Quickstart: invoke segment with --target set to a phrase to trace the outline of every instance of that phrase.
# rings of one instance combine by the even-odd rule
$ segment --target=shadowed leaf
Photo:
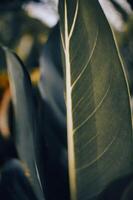
[[[37,194],[38,198],[42,199],[42,193],[37,173],[36,156],[36,139],[37,133],[36,114],[34,102],[34,98],[31,84],[29,76],[26,70],[21,62],[16,55],[11,52],[7,49],[5,49],[5,53],[6,55],[10,86],[11,90],[13,105],[15,116],[15,141],[19,156],[21,160],[25,161],[30,171],[31,177],[35,191]]]
[[[40,149],[39,157],[40,161],[40,177],[43,183],[43,187],[45,191],[47,199],[64,200],[69,199],[68,184],[68,180],[67,157],[67,150],[66,117],[66,111],[64,99],[64,90],[63,75],[63,71],[61,63],[60,46],[60,37],[59,26],[57,25],[53,30],[46,45],[44,47],[41,57],[40,61],[41,71],[41,78],[39,84],[39,88],[41,97],[40,108],[39,120],[40,128],[40,133],[38,139],[41,142],[38,142]],[[45,163],[41,161],[45,158]]]

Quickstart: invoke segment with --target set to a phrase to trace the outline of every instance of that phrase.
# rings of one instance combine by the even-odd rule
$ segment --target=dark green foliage
[[[40,158],[40,163],[39,167],[41,172],[40,177],[46,187],[45,192],[47,200],[52,199],[59,200],[65,199],[69,199],[68,177],[67,158],[67,141],[66,136],[67,138],[66,127],[66,111],[63,91],[64,87],[63,76],[63,71],[61,62],[60,47],[60,37],[59,26],[57,25],[53,30],[46,45],[44,47],[43,52],[41,56],[41,77],[40,81],[39,86],[41,97],[40,109],[39,116],[39,121],[40,133],[38,136],[40,153],[37,158]],[[41,162],[44,158],[45,162]]]
[[[0,58],[1,56],[0,63],[0,72],[3,71],[5,71],[6,67],[6,63],[5,54],[2,48],[0,48]]]
[[[97,0],[60,0],[59,10],[60,14],[60,23],[53,29],[47,42],[42,51],[40,62],[41,77],[39,82],[39,86],[33,88],[28,72],[19,58],[8,49],[4,49],[0,54],[4,59],[0,64],[5,67],[7,64],[10,87],[12,95],[11,99],[13,112],[10,112],[11,133],[11,137],[7,140],[0,138],[0,166],[1,168],[0,193],[4,200],[31,200],[44,200],[130,200],[132,196],[133,162],[132,157],[132,138],[131,115],[129,101],[129,93],[125,74],[116,45],[114,41],[113,34]],[[30,172],[31,183],[26,177],[24,170],[19,161],[13,158],[19,159],[25,162]],[[16,9],[14,5],[21,7],[22,3],[29,1],[12,1],[12,3],[8,1],[8,7]],[[127,15],[116,2],[112,0],[113,5],[123,16],[127,20]],[[31,27],[30,34],[38,29],[36,25]],[[22,27],[21,32],[25,32]]]
[[[0,168],[7,162],[12,159],[17,158],[18,158],[18,156],[17,152],[13,138],[3,138],[1,135],[0,138]]]
[[[29,76],[28,75],[25,68],[16,56],[7,50],[5,50],[7,62],[9,77],[10,84],[12,93],[13,107],[15,115],[15,135],[15,142],[17,147],[18,153],[20,158],[26,162],[30,170],[34,185],[37,193],[38,193],[38,188],[36,180],[37,176],[34,166],[36,162],[39,173],[41,182],[41,186],[44,192],[47,199],[69,199],[68,173],[67,164],[67,154],[66,129],[65,106],[63,90],[63,71],[61,63],[60,48],[60,39],[59,25],[53,31],[50,36],[47,44],[45,45],[41,59],[41,78],[39,86],[40,90],[40,95],[37,91],[37,104],[35,104],[35,100],[33,94]],[[18,74],[20,78],[18,81]]]
[[[0,198],[4,200],[32,200],[37,200],[37,198],[34,193],[33,188],[32,190],[31,184],[27,177],[26,177],[23,169],[20,162],[18,160],[12,159],[5,163],[1,169],[0,189]]]
[[[0,43],[3,44],[11,49],[17,50],[19,56],[23,61],[28,69],[31,70],[39,66],[39,56],[41,52],[43,46],[48,34],[48,28],[38,20],[36,19],[30,18],[24,10],[18,10],[15,12],[11,12],[13,11],[8,12],[2,11],[0,13],[0,19],[1,17],[0,24]],[[5,67],[2,62],[2,65],[0,65],[0,70],[5,68]],[[31,48],[28,53],[28,51],[27,50],[29,46],[31,40]],[[27,51],[25,58],[23,56],[23,52]],[[24,41],[24,37],[27,37],[27,42]],[[23,45],[27,45],[25,50],[24,47],[20,47]],[[21,52],[18,50],[20,48]]]
[[[36,115],[36,111],[34,102],[34,98],[31,84],[29,75],[25,68],[21,62],[16,55],[12,53],[7,49],[5,49],[5,52],[8,70],[9,78],[10,85],[12,94],[12,98],[14,113],[14,123],[15,130],[13,131],[14,133],[14,139],[17,150],[18,151],[18,155],[21,160],[25,162],[28,167],[29,168],[32,179],[34,189],[39,199],[41,199],[43,194],[41,188],[39,180],[37,174],[37,169],[36,164],[37,166],[36,153],[36,138],[38,134]],[[19,80],[18,78],[19,75]]]

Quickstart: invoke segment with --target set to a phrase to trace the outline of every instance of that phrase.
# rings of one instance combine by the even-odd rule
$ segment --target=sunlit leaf
[[[116,45],[114,41],[113,34],[97,0],[61,0],[59,6],[60,16],[62,45],[64,53],[63,54],[63,61],[65,67],[66,81],[67,126],[68,132],[69,169],[70,177],[71,200],[86,200],[93,199],[98,196],[105,187],[112,181],[116,179],[132,172],[132,138],[131,115],[130,110],[128,89],[124,71]]]

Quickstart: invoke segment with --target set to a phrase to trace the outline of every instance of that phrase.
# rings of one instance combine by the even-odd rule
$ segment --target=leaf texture
[[[66,85],[67,124],[68,138],[69,168],[71,195],[71,200],[83,200],[95,199],[110,182],[116,179],[132,172],[132,135],[131,118],[128,88],[125,73],[122,64],[114,39],[111,29],[107,21],[97,0],[61,0],[59,6],[61,30],[61,34],[63,54],[62,56],[65,69]]]

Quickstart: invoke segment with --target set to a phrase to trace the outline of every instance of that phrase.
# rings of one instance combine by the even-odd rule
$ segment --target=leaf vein
[[[99,30],[97,30],[96,38],[95,39],[92,50],[90,54],[89,58],[86,63],[82,70],[76,79],[73,83],[71,87],[72,89],[73,91],[73,89],[77,83],[84,73],[88,66],[88,65],[90,62],[94,54],[97,44],[99,32]]]
[[[79,130],[91,117],[95,116],[94,115],[98,110],[99,109],[106,98],[110,90],[110,83],[109,85],[106,92],[105,93],[105,94],[94,110],[92,112],[81,124],[74,129],[74,133],[76,133],[78,129]]]
[[[69,35],[69,41],[71,39],[75,26],[78,14],[79,5],[79,1],[77,1],[76,10],[75,10],[73,22],[71,28]]]
[[[102,158],[104,154],[108,151],[116,139],[118,134],[116,135],[115,136],[112,140],[107,146],[102,153],[98,156],[97,157],[97,158],[93,160],[88,164],[84,165],[83,167],[77,168],[77,172],[81,171],[87,168],[88,168],[94,164],[101,158]]]

